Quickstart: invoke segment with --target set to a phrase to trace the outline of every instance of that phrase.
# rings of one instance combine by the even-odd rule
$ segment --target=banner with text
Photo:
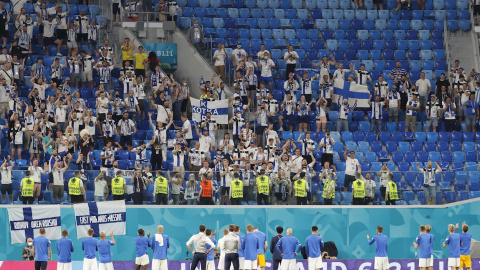
[[[100,232],[106,232],[107,236],[111,231],[116,235],[126,235],[126,212],[125,201],[96,202],[74,204],[74,208],[78,239],[88,237],[87,233],[90,228],[94,230],[94,237],[99,237]]]
[[[145,49],[148,51],[155,52],[156,55],[159,60],[160,64],[161,69],[177,69],[178,62],[177,61],[177,44],[175,43],[144,43]]]
[[[214,101],[198,100],[200,99],[191,98],[192,120],[199,122],[203,121],[206,117],[207,112],[211,112],[211,118],[215,120],[217,124],[228,124],[228,99]]]
[[[11,244],[20,243],[25,243],[28,238],[33,238],[39,235],[39,231],[42,227],[46,229],[46,237],[51,240],[55,240],[61,238],[61,217],[60,208],[58,205],[40,206],[33,207],[16,207],[8,208],[8,213],[11,235]]]

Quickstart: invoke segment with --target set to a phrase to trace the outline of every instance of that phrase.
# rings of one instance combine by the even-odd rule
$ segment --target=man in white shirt
[[[319,143],[319,150],[322,151],[321,162],[321,164],[325,164],[325,162],[328,162],[329,164],[333,164],[333,147],[335,144],[335,140],[331,137],[330,136],[330,132],[328,129],[325,133],[325,137],[322,138]]]
[[[87,16],[85,16],[85,11],[82,9],[79,14],[75,19],[75,24],[77,28],[77,38],[79,42],[79,45],[88,45],[88,28],[89,20]]]
[[[441,109],[440,104],[437,100],[437,97],[433,94],[430,101],[426,103],[425,111],[427,118],[427,122],[426,120],[427,126],[426,130],[427,132],[430,130],[430,126],[433,126],[433,132],[436,132],[438,124],[438,120],[441,114]]]
[[[57,56],[63,56],[60,52],[62,41],[56,38],[55,33],[55,29],[57,25],[57,21],[53,21],[53,17],[49,16],[47,21],[45,21],[40,18],[38,18],[39,22],[43,24],[44,28],[44,36],[43,40],[45,48],[45,54],[49,56],[49,52],[48,47],[55,44],[57,45]]]
[[[182,129],[182,133],[189,146],[190,146],[190,143],[193,138],[192,127],[190,120],[187,118],[187,114],[182,112],[181,119],[183,122]]]
[[[228,158],[231,154],[232,155],[234,147],[235,147],[233,140],[230,137],[230,135],[227,131],[224,135],[224,139],[222,139],[219,143],[219,144],[218,148],[222,150],[223,154]]]
[[[359,162],[355,157],[355,151],[350,151],[349,153],[350,148],[346,148],[344,154],[344,158],[346,163],[345,176],[344,187],[344,191],[348,191],[347,190],[356,179],[355,178],[355,173],[361,173],[361,167]],[[348,151],[350,156],[347,156]]]
[[[13,202],[13,196],[12,175],[12,171],[15,164],[14,162],[10,160],[10,156],[8,156],[6,160],[4,157],[4,161],[0,167],[1,173],[1,194],[2,194],[1,198],[2,202],[5,201],[6,195],[8,192],[9,200],[12,204]]]
[[[389,88],[388,82],[384,80],[383,75],[379,75],[378,81],[374,86],[374,95],[376,96],[380,96],[380,101],[385,101],[387,94],[389,91],[388,86]]]
[[[296,109],[296,103],[292,101],[292,96],[289,92],[288,94],[287,92],[286,97],[282,103],[281,108],[283,111],[283,115],[278,116],[278,120],[280,125],[280,131],[283,131],[283,119],[286,119],[288,122],[288,129],[293,132],[293,127],[295,122],[295,118],[294,113]]]
[[[128,151],[130,151],[132,147],[132,134],[136,134],[136,129],[135,124],[132,120],[128,118],[129,114],[128,112],[124,112],[123,114],[123,118],[118,122],[117,127],[118,132],[120,135],[120,143],[121,147],[125,148],[125,144],[127,144]]]
[[[440,165],[436,162],[433,163],[437,166],[435,170],[432,166],[432,162],[429,160],[427,163],[427,167],[425,168],[420,168],[419,166],[420,162],[417,162],[417,169],[419,172],[424,174],[424,180],[422,188],[424,190],[428,205],[435,204],[436,204],[436,174],[442,172]]]
[[[42,174],[46,173],[43,168],[42,168],[38,166],[39,161],[36,159],[34,159],[31,165],[28,169],[29,172],[30,170],[30,178],[34,180],[34,195],[36,203],[38,204],[41,188],[41,174]]]
[[[386,102],[388,109],[389,117],[389,121],[392,122],[393,118],[394,115],[395,117],[395,122],[399,123],[398,122],[398,117],[399,107],[401,100],[401,94],[397,92],[397,87],[398,86],[394,85],[392,87],[392,91],[387,94]]]
[[[371,82],[373,81],[371,77],[370,76],[370,72],[366,71],[365,68],[365,64],[362,63],[360,66],[360,70],[355,70],[355,74],[357,78],[357,83],[361,85],[367,85],[367,80],[371,81]],[[355,69],[356,63],[358,62],[354,62],[352,69]]]
[[[225,62],[228,57],[228,54],[225,49],[222,42],[218,42],[218,47],[214,54],[213,58],[214,62],[214,70],[216,74],[220,77],[222,81],[225,81]]]
[[[53,176],[53,186],[50,186],[50,190],[51,188],[53,195],[52,193],[53,202],[59,202],[62,200],[64,193],[64,173],[67,168],[65,160],[66,156],[65,158],[64,156],[63,161],[55,163],[51,172],[52,178]]]
[[[89,89],[93,88],[93,81],[92,71],[95,64],[95,61],[92,56],[88,55],[87,54],[85,50],[81,50],[80,55],[81,53],[82,59],[81,58],[83,69],[81,74],[82,86],[83,87],[85,87],[86,80],[87,81],[89,82]]]
[[[0,56],[0,70],[3,70],[5,64],[9,62],[11,62],[12,58],[11,55],[8,54],[7,47],[3,47],[2,50],[2,54]]]
[[[304,72],[303,75],[303,77],[300,77],[297,73],[297,78],[299,82],[300,87],[301,95],[305,95],[305,99],[307,103],[310,103],[312,99],[312,81],[316,79],[317,78],[317,74],[316,74],[311,78],[309,78],[309,76],[308,72]]]
[[[205,159],[205,153],[200,150],[200,143],[196,141],[194,148],[190,149],[188,157],[189,169],[193,172],[197,172],[200,170],[203,163]]]
[[[378,95],[376,96],[375,97],[375,101],[371,102],[369,99],[368,102],[371,107],[371,111],[372,113],[370,123],[370,131],[374,131],[376,125],[378,128],[378,132],[382,131],[383,113],[384,106],[384,102],[380,101],[380,96]]]
[[[184,166],[184,162],[186,151],[185,147],[182,147],[181,143],[178,140],[175,145],[175,149],[172,151],[173,157],[173,171],[176,172],[181,172],[182,176],[183,175],[185,170]]]
[[[297,81],[295,80],[293,71],[292,73],[291,71],[288,75],[287,73],[288,77],[287,79],[284,83],[285,96],[288,93],[290,93],[292,97],[292,100],[296,103],[297,101],[296,92],[299,88],[299,85]]]
[[[343,99],[343,101],[340,100],[342,99],[338,99],[338,106],[337,106],[339,110],[339,117],[337,121],[337,132],[341,132],[343,127],[344,131],[349,131],[348,114],[350,110],[353,113],[357,105],[357,100],[355,100],[354,106],[350,106],[347,99]]]
[[[299,60],[298,52],[294,51],[294,47],[293,45],[289,45],[288,47],[288,51],[285,52],[284,56],[284,60],[285,60],[287,64],[286,69],[286,80],[290,79],[289,78],[289,74],[295,72],[296,64],[297,60]]]
[[[198,127],[199,126],[195,126],[197,134],[199,138],[200,146],[201,151],[205,153],[206,153],[205,157],[207,161],[211,162],[211,158],[209,153],[214,150],[212,144],[212,140],[210,136],[208,136],[208,129],[206,128],[203,129],[203,134],[200,134]]]
[[[339,78],[343,80],[345,80],[345,73],[349,72],[353,72],[353,70],[351,64],[350,65],[350,69],[345,69],[343,68],[343,64],[344,63],[340,62],[339,63],[337,71],[336,69],[333,75],[333,82],[334,80]],[[325,83],[325,80],[324,81]]]
[[[415,132],[416,122],[417,118],[417,114],[420,109],[420,104],[417,99],[418,99],[418,93],[414,91],[412,98],[412,100],[408,101],[406,107],[405,128],[405,132],[408,132],[411,123],[412,128],[412,132]]]
[[[267,83],[268,81],[269,90],[273,89],[272,86],[273,81],[272,76],[272,70],[275,66],[275,64],[271,58],[270,60],[270,55],[268,51],[267,50],[264,54],[263,59],[259,59],[258,64],[261,69],[261,73],[260,82],[264,82]]]
[[[417,89],[420,101],[420,109],[425,108],[425,106],[428,100],[428,96],[431,92],[432,89],[430,81],[427,79],[425,79],[425,73],[421,71],[420,75],[420,79],[416,81],[415,85],[417,86]]]
[[[232,52],[232,58],[235,68],[238,66],[240,61],[242,60],[246,62],[246,58],[247,54],[245,50],[242,47],[241,43],[238,42],[237,45],[236,50],[235,48]]]
[[[140,110],[137,98],[134,95],[134,91],[132,90],[130,90],[127,97],[126,96],[123,103],[124,109],[125,107],[125,112],[128,112],[128,118],[131,119],[138,119],[138,115],[140,114]]]

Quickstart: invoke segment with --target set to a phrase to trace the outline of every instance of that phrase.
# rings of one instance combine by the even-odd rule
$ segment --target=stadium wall
[[[138,207],[132,206],[127,207],[127,235],[115,237],[117,245],[112,247],[113,261],[135,260],[135,248],[133,241],[140,227],[155,234],[157,225],[162,224],[170,238],[169,260],[185,260],[186,253],[185,243],[191,235],[198,232],[198,225],[203,224],[217,231],[217,239],[221,235],[221,231],[232,223],[240,225],[244,234],[246,225],[251,224],[266,232],[268,240],[276,234],[275,227],[280,225],[285,228],[293,228],[293,234],[303,243],[309,234],[312,225],[317,225],[324,241],[334,241],[339,251],[338,259],[370,259],[374,257],[374,246],[368,246],[366,235],[374,236],[377,225],[383,225],[385,234],[389,237],[389,257],[397,259],[415,259],[415,250],[412,245],[421,224],[429,224],[433,227],[432,232],[435,236],[434,252],[436,258],[446,258],[449,250],[441,248],[447,233],[447,225],[464,222],[470,225],[470,232],[477,240],[480,229],[480,199],[433,207],[355,207],[349,206],[319,207],[279,207],[273,206],[268,208],[251,206],[247,207],[193,207],[187,208],[174,206],[159,208],[151,206]],[[0,209],[0,255],[0,261],[8,261],[21,260],[23,244],[11,244],[7,207],[17,207],[3,205]],[[61,210],[62,218],[62,229],[67,229],[74,244],[75,251],[72,255],[73,260],[82,260],[81,239],[77,239],[73,206],[63,206]],[[56,242],[52,240],[53,260],[57,260]],[[267,259],[271,259],[271,254],[267,251]]]

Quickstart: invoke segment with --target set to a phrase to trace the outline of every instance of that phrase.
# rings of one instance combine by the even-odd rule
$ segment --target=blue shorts
[[[273,81],[272,77],[265,77],[261,76],[259,81],[261,82],[265,82],[266,84],[271,83],[273,83]]]

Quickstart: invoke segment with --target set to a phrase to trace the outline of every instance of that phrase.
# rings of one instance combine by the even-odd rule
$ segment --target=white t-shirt
[[[215,61],[214,65],[217,66],[221,66],[225,65],[225,59],[227,58],[227,54],[225,50],[226,49],[222,49],[221,51],[217,49],[214,54],[214,57],[218,58]]]
[[[188,130],[184,135],[185,139],[192,139],[193,137],[192,131],[192,127],[190,122],[188,119],[183,123],[182,127],[182,131],[185,131],[187,128]]]
[[[284,58],[288,56],[289,55],[291,55],[287,58],[286,63],[289,64],[296,64],[297,58],[299,58],[299,57],[296,51],[291,51],[293,52],[287,51],[286,53],[285,51]]]
[[[41,174],[43,173],[44,169],[38,166],[35,168],[34,166],[30,166],[28,169],[30,172],[30,179],[31,177],[34,181],[34,183],[41,183]]]
[[[232,55],[235,55],[236,57],[234,65],[237,66],[244,55],[246,58],[247,54],[245,50],[240,48],[240,49],[237,48],[232,51]]]
[[[272,77],[272,69],[271,65],[275,66],[275,65],[272,59],[265,60],[263,59],[258,61],[262,61],[261,70],[261,76],[264,77]]]
[[[210,153],[210,147],[212,143],[212,140],[210,136],[206,136],[202,135],[199,139],[200,146],[200,150],[205,153]]]
[[[334,139],[333,138],[327,139],[326,138],[322,138],[320,141],[320,144],[325,144],[325,146],[321,148],[323,152],[326,153],[332,154],[333,152],[333,148],[332,143],[334,143]]]
[[[349,157],[347,157],[346,164],[345,174],[353,176],[355,173],[357,169],[358,164],[359,166],[359,161],[356,159],[355,158],[353,159]]]
[[[98,100],[98,113],[100,113],[104,114],[108,113],[109,102],[110,101],[106,98],[103,99],[99,97],[97,100]]]
[[[52,170],[53,180],[53,184],[56,185],[63,186],[64,184],[64,173],[66,169],[67,168],[63,168],[57,169],[59,168]]]
[[[427,95],[428,88],[431,87],[431,84],[429,80],[425,79],[418,79],[415,84],[417,87],[419,96],[423,96]]]
[[[1,171],[1,184],[11,184],[12,182],[12,174],[11,176],[12,171],[8,165],[7,166],[7,167],[2,168]]]

